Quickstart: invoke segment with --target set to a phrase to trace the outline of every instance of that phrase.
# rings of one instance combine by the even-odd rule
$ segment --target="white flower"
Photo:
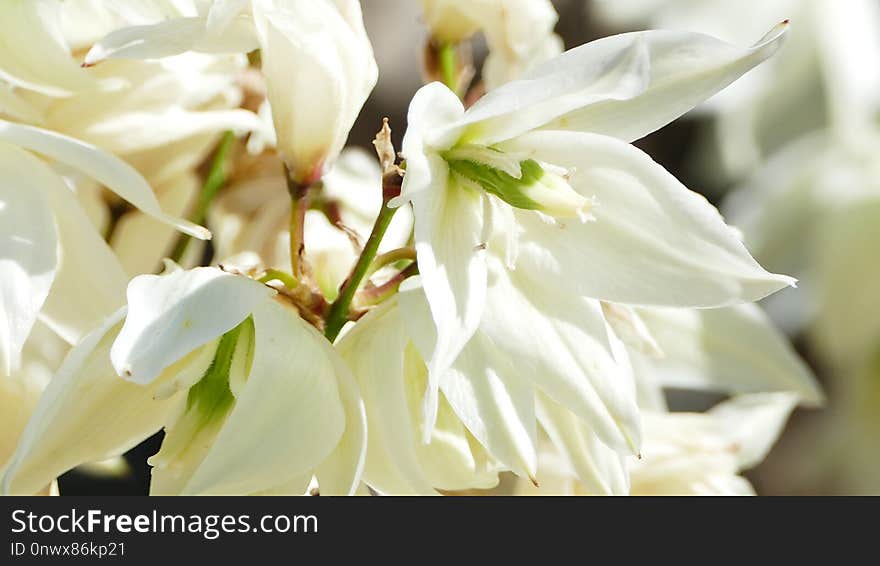
[[[147,214],[195,237],[206,239],[211,235],[206,229],[170,216],[162,211],[149,185],[133,168],[117,158],[89,144],[49,131],[0,120],[0,236],[2,287],[0,291],[0,310],[3,314],[0,326],[0,361],[6,374],[17,367],[20,351],[39,313],[56,332],[72,343],[124,302],[125,276],[115,257],[95,229],[61,176],[31,151],[78,170],[104,185]]]
[[[188,271],[172,267],[170,274],[137,276],[129,285],[127,315],[125,307],[73,349],[48,387],[25,431],[2,483],[6,492],[30,493],[75,465],[119,454],[165,426],[166,436],[160,452],[153,457],[152,493],[205,493],[238,494],[266,492],[303,493],[315,474],[324,493],[350,493],[356,488],[362,464],[366,430],[357,388],[343,362],[323,337],[300,318],[294,307],[272,297],[276,292],[258,282],[214,268],[198,268]]]
[[[574,309],[583,309],[584,333],[607,353],[610,348],[598,300],[635,305],[711,307],[754,301],[794,282],[791,278],[770,274],[760,267],[711,205],[684,186],[642,152],[628,144],[671,121],[721,89],[774,52],[784,36],[784,23],[752,49],[741,49],[706,36],[676,32],[647,32],[609,37],[569,51],[487,95],[465,112],[454,93],[437,83],[422,88],[411,103],[403,151],[407,163],[402,195],[392,205],[412,200],[415,213],[415,242],[422,282],[437,330],[436,347],[423,352],[429,363],[428,415],[434,410],[438,382],[487,316],[505,338],[496,342],[506,356],[523,356],[551,334],[515,331],[522,326],[519,309],[502,304],[514,302],[535,310],[540,321],[547,312],[559,312],[561,326]],[[613,426],[605,438],[611,445],[634,447],[638,439],[631,426]],[[497,309],[483,314],[494,294],[506,297]],[[563,381],[578,379],[567,368],[558,374]],[[503,289],[486,293],[493,283]]]
[[[192,50],[213,53],[246,52],[259,48],[278,145],[295,181],[306,184],[316,181],[335,159],[343,147],[349,131],[377,79],[377,67],[363,25],[360,6],[356,0],[255,0],[231,2],[214,2],[202,16],[172,19],[153,25],[121,29],[111,34],[92,48],[85,60],[91,65],[108,58],[157,58]]]
[[[754,491],[749,482],[739,474],[762,461],[782,431],[788,416],[797,402],[792,395],[783,393],[742,395],[720,404],[705,413],[646,413],[644,417],[646,435],[642,459],[628,462],[630,484],[629,493],[633,495],[753,495]],[[540,494],[549,495],[594,495],[598,492],[589,484],[579,479],[578,460],[570,461],[564,451],[559,451],[548,445],[541,453],[542,477],[539,489],[523,480],[515,488],[518,495]],[[600,460],[591,462],[593,466],[601,464]],[[610,493],[628,493],[617,489]]]
[[[497,483],[497,472],[509,470],[544,487],[556,471],[542,462],[539,440],[543,430],[583,489],[595,494],[627,494],[633,446],[643,432],[648,438],[638,451],[650,459],[654,421],[640,422],[640,411],[667,412],[663,390],[672,387],[738,394],[775,392],[810,406],[822,402],[822,395],[810,371],[764,315],[751,305],[712,309],[637,309],[561,299],[547,292],[540,302],[528,306],[517,292],[501,286],[490,291],[489,312],[472,340],[439,383],[437,428],[432,429],[423,409],[428,372],[421,352],[430,346],[431,320],[420,289],[409,289],[369,313],[337,342],[338,351],[351,367],[363,393],[370,433],[363,481],[378,491],[391,494],[432,493],[437,490],[487,489]],[[648,352],[623,326],[631,323],[652,346]],[[609,329],[603,316],[614,322]],[[428,444],[421,440],[429,430]],[[601,324],[602,332],[589,327]]]

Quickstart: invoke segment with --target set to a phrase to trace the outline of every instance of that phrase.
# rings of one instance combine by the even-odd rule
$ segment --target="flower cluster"
[[[517,493],[752,493],[740,472],[763,460],[795,406],[823,402],[811,372],[754,302],[795,283],[794,278],[765,271],[714,207],[632,144],[722,91],[776,53],[788,33],[787,19],[745,48],[694,32],[654,30],[609,36],[565,51],[553,30],[558,17],[549,0],[424,0],[426,85],[413,95],[399,153],[386,119],[374,142],[378,160],[345,142],[379,76],[358,0],[236,0],[111,3],[8,0],[0,9],[0,392],[4,407],[0,459],[4,493],[39,493],[70,468],[120,455],[163,429],[162,447],[152,458],[151,494],[430,494],[497,489],[502,473],[518,476]],[[672,412],[663,396],[668,388],[704,390],[730,397],[705,413]],[[468,44],[481,33],[490,51],[476,83]],[[25,46],[36,38],[45,46],[38,57]]]

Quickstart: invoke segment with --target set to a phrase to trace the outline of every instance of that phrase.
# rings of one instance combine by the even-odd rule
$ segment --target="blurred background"
[[[880,494],[880,286],[880,138],[877,127],[880,104],[880,0],[555,0],[560,17],[556,29],[567,49],[613,33],[653,28],[681,29],[706,33],[743,46],[752,44],[781,20],[791,18],[791,33],[780,54],[687,116],[636,143],[684,183],[719,207],[729,223],[742,229],[748,248],[767,269],[799,277],[800,287],[778,293],[762,303],[816,373],[829,399],[824,409],[796,411],[779,443],[764,463],[747,474],[759,494]],[[380,69],[380,80],[352,132],[349,143],[367,148],[386,115],[398,144],[406,126],[408,100],[423,83],[422,60],[427,33],[415,0],[362,0],[365,20]],[[134,450],[112,470],[78,469],[60,478],[62,493],[147,493],[149,472],[144,460],[159,449],[159,434]],[[668,398],[672,410],[703,410],[720,400],[716,397],[671,391]],[[472,48],[477,71],[486,49],[479,37]]]

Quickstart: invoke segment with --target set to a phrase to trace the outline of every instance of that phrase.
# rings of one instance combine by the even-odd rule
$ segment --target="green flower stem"
[[[457,67],[456,44],[449,42],[443,42],[439,47],[437,51],[438,61],[443,82],[449,89],[458,94],[458,78]]]
[[[219,191],[226,182],[226,174],[224,170],[224,165],[235,139],[233,131],[226,131],[223,136],[216,150],[210,166],[209,172],[201,189],[197,205],[190,217],[191,222],[201,225],[205,220],[208,209]],[[169,258],[175,262],[179,262],[185,253],[191,238],[185,234],[180,234],[177,239]]]
[[[382,206],[365,246],[350,275],[341,286],[339,294],[335,301],[331,304],[326,320],[325,329],[325,335],[331,343],[335,340],[348,318],[352,301],[376,256],[381,241],[397,209],[386,206],[391,198],[385,197]]]

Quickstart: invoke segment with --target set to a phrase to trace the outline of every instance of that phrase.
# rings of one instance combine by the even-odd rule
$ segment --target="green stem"
[[[366,277],[370,276],[383,267],[404,260],[416,260],[416,253],[414,248],[410,247],[402,247],[390,251],[383,254],[377,255],[371,264],[367,272]]]
[[[458,94],[458,81],[456,47],[455,43],[445,42],[439,46],[437,54],[442,78],[444,83],[449,89]]]
[[[197,224],[202,224],[205,220],[210,205],[226,181],[226,174],[224,170],[224,165],[235,139],[233,131],[226,131],[223,136],[216,150],[207,176],[200,192],[196,207],[190,217],[191,221]],[[179,262],[185,253],[191,238],[185,234],[180,234],[169,257],[175,262]]]
[[[382,239],[397,209],[387,207],[389,199],[385,198],[381,209],[374,224],[370,235],[359,258],[350,275],[342,285],[338,296],[330,307],[326,320],[325,335],[331,343],[335,340],[347,320],[352,301],[370,266],[375,258]]]

